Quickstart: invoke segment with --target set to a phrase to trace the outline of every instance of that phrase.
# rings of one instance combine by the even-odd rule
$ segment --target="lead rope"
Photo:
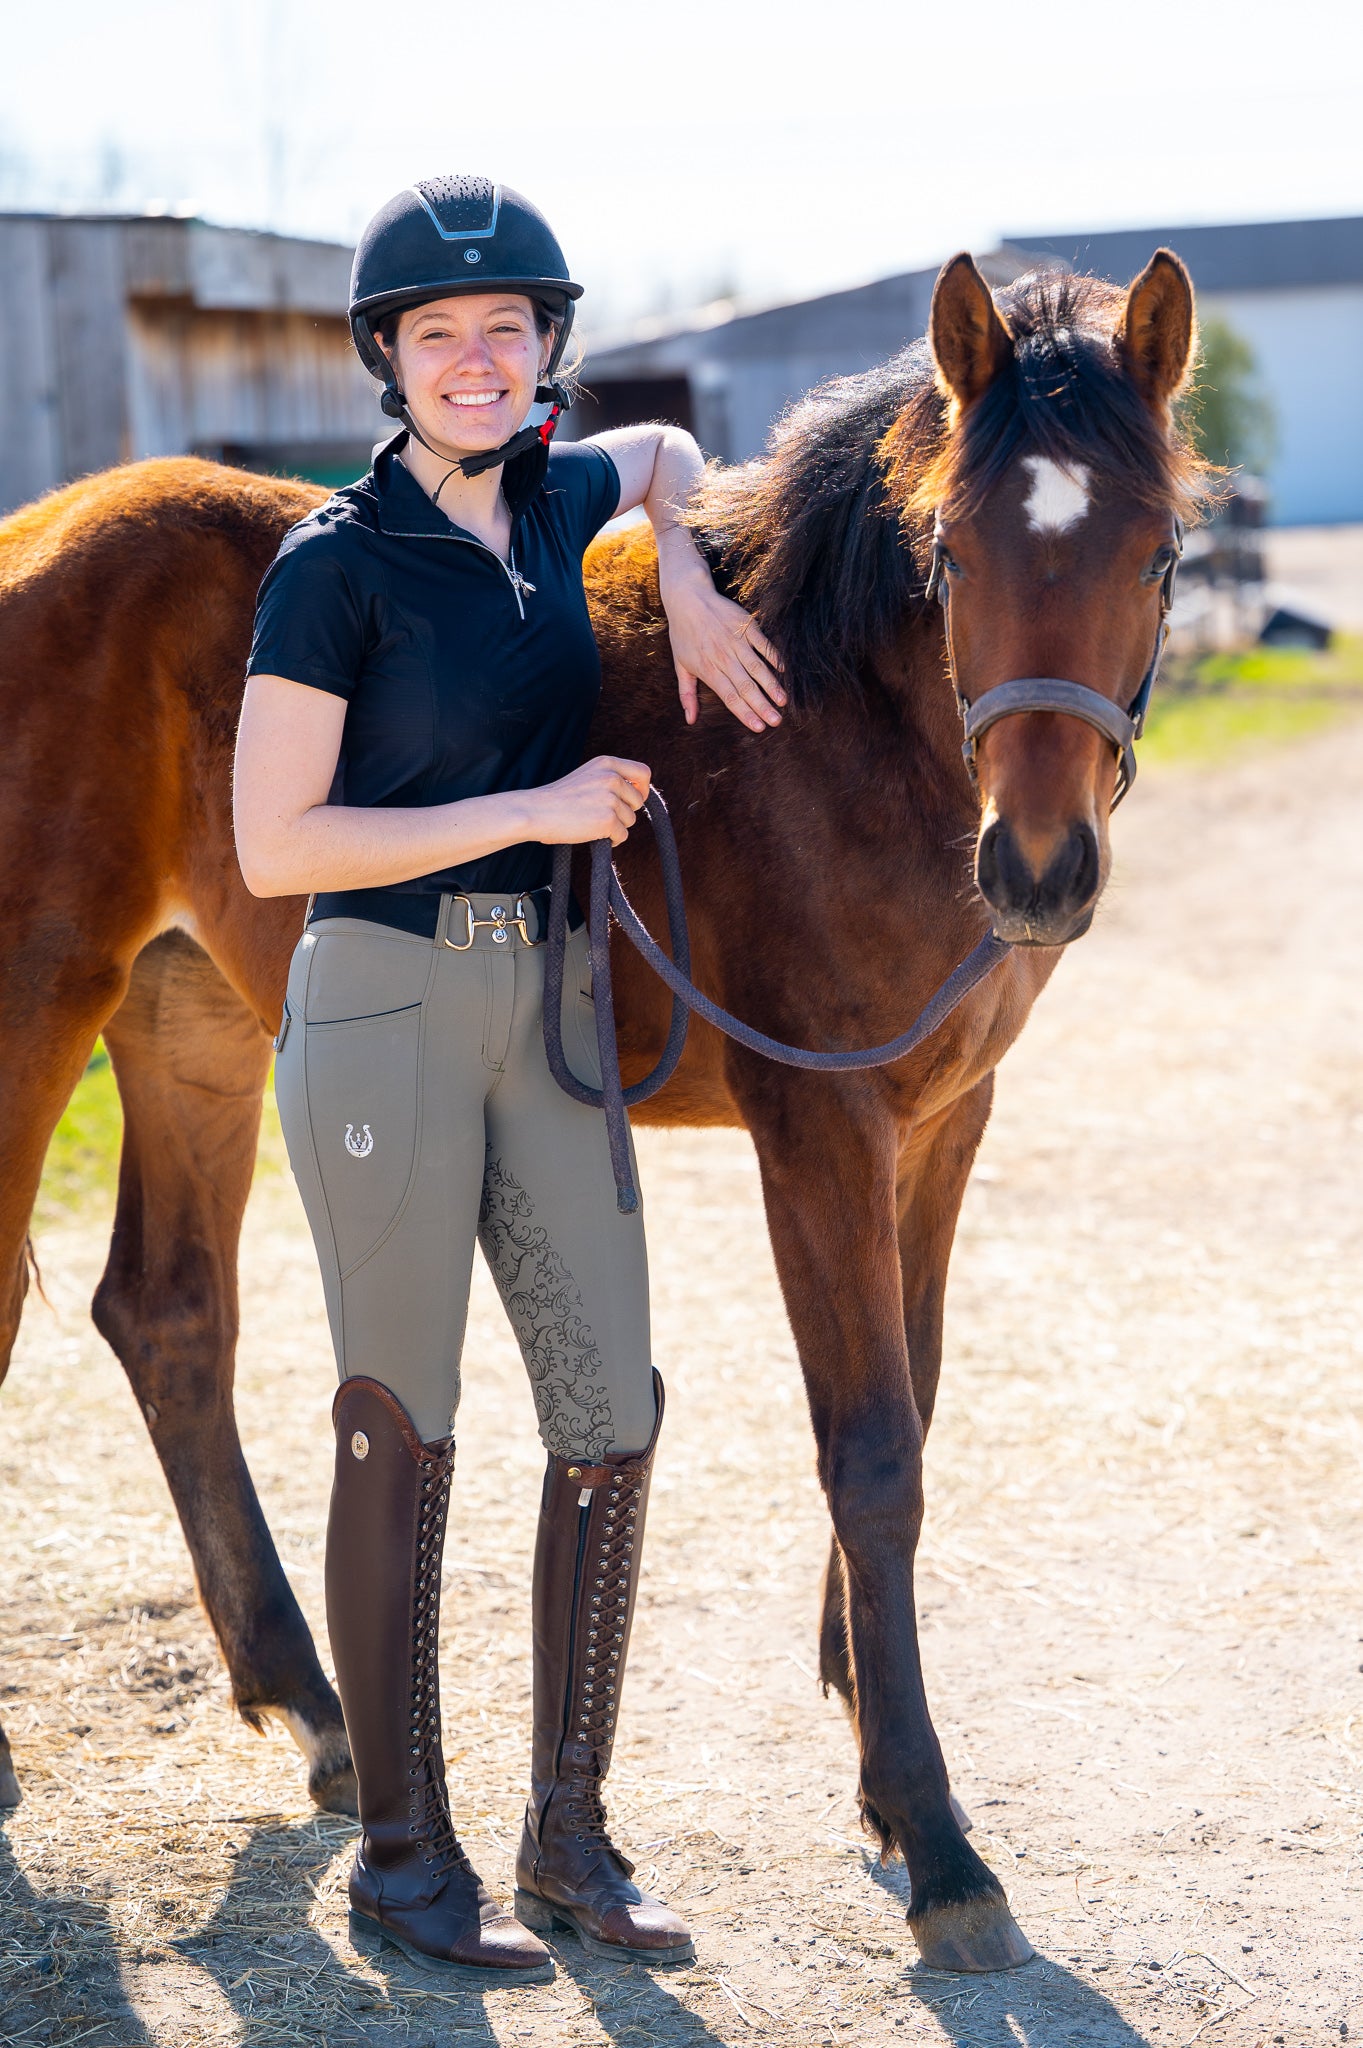
[[[818,1051],[795,1047],[764,1034],[713,1002],[689,980],[690,952],[678,851],[666,804],[655,787],[642,806],[657,841],[667,907],[672,958],[655,941],[625,895],[607,839],[592,842],[589,938],[593,999],[603,1086],[598,1089],[579,1081],[568,1068],[562,1044],[561,1007],[571,875],[571,846],[555,846],[546,946],[544,1033],[547,1060],[555,1082],[574,1100],[604,1110],[619,1212],[629,1215],[639,1208],[628,1139],[627,1110],[656,1094],[674,1074],[684,1049],[690,1012],[743,1047],[785,1065],[816,1072],[849,1072],[884,1066],[906,1056],[931,1036],[1013,948],[989,932],[943,983],[905,1031],[884,1044],[866,1050]],[[613,1007],[608,925],[612,912],[631,943],[673,994],[671,1023],[663,1054],[649,1074],[628,1088],[622,1087]]]

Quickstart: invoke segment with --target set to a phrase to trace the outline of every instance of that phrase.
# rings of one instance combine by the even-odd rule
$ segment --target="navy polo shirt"
[[[347,706],[332,802],[352,806],[417,807],[551,783],[581,764],[602,673],[583,588],[582,558],[588,543],[617,510],[621,482],[609,454],[587,442],[552,449],[544,484],[514,521],[509,563],[442,513],[397,456],[407,437],[401,433],[378,452],[372,470],[289,530],[260,588],[248,673],[277,675],[344,698]],[[388,887],[318,895],[312,915],[372,916],[419,931],[432,922],[432,899],[444,891],[522,892],[548,882],[553,854],[545,844],[526,843]]]

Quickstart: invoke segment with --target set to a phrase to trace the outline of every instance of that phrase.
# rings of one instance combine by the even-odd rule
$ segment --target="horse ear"
[[[1165,409],[1184,383],[1191,365],[1194,341],[1194,297],[1191,279],[1183,262],[1172,251],[1161,247],[1129,288],[1122,339],[1123,351],[1133,378],[1150,405],[1158,410]]]
[[[964,408],[975,402],[1013,358],[1013,336],[996,308],[988,286],[969,253],[961,252],[944,266],[934,286],[929,322],[929,339],[941,387]]]

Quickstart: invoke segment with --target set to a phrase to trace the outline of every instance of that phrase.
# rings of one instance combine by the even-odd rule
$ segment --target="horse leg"
[[[911,1880],[910,1925],[926,1963],[946,1969],[985,1971],[1015,1966],[1031,1956],[997,1880],[970,1847],[952,1811],[946,1768],[927,1707],[916,1633],[912,1567],[923,1514],[923,1426],[911,1378],[896,1228],[897,1140],[892,1116],[860,1083],[828,1086],[812,1106],[808,1081],[742,1073],[745,1116],[757,1142],[773,1248],[806,1380],[823,1482],[841,1554],[864,1820],[888,1851],[901,1847]]]
[[[0,978],[0,1108],[4,1131],[4,1170],[0,1177],[0,1383],[7,1374],[33,1266],[29,1226],[51,1135],[87,1063],[102,1024],[121,999],[128,978],[112,944],[107,951],[80,941],[73,925],[35,919],[29,928],[13,917],[7,919],[5,968]],[[8,1741],[0,1729],[0,1808],[19,1804],[21,1794]]]
[[[913,1131],[901,1144],[897,1163],[896,1201],[903,1312],[913,1393],[925,1438],[931,1425],[940,1373],[947,1270],[964,1193],[992,1103],[993,1079],[990,1075],[926,1132]],[[854,1700],[841,1553],[834,1534],[824,1584],[820,1631],[820,1676],[825,1692],[834,1688],[851,1710]],[[959,1822],[970,1825],[963,1809],[953,1800]]]
[[[228,1665],[235,1704],[246,1723],[258,1730],[266,1713],[283,1719],[308,1761],[310,1795],[324,1809],[354,1812],[355,1786],[339,1703],[322,1672],[306,1623],[280,1564],[242,1454],[232,1400],[238,1317],[236,1266],[241,1221],[251,1182],[270,1044],[253,1015],[194,941],[172,931],[153,941],[137,959],[126,999],[105,1030],[126,1119],[110,1258],[93,1303],[94,1321],[123,1365],[150,1431],[187,1540],[201,1597]]]

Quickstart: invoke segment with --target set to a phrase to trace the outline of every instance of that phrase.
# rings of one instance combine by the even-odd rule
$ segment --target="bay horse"
[[[696,1025],[682,1067],[640,1122],[747,1125],[756,1147],[771,1239],[804,1375],[834,1536],[821,1625],[820,1673],[849,1704],[866,1825],[909,1866],[911,1928],[928,1963],[965,1971],[1009,1967],[1031,1954],[998,1884],[959,1826],[919,1667],[912,1573],[923,1508],[922,1451],[938,1385],[946,1273],[960,1202],[989,1111],[994,1072],[1069,940],[1086,929],[1105,881],[1116,761],[1109,741],[1080,718],[1035,709],[991,725],[967,774],[951,684],[968,699],[1013,676],[1062,676],[1128,706],[1150,658],[1175,519],[1192,516],[1207,481],[1172,412],[1194,345],[1192,286],[1179,259],[1161,250],[1126,292],[1086,279],[1040,275],[993,296],[967,255],[938,278],[928,338],[877,370],[818,389],[779,424],[763,459],[710,474],[688,516],[785,659],[790,711],[759,740],[712,699],[695,729],[680,722],[649,529],[603,536],[587,564],[605,683],[593,744],[648,761],[672,808],[688,890],[696,980],[715,999],[774,1036],[805,1045],[871,1045],[891,1038],[991,925],[1017,945],[918,1053],[879,1072],[814,1075],[764,1063]],[[162,1463],[243,1718],[282,1717],[306,1754],[318,1804],[353,1811],[354,1789],[341,1716],[259,1510],[232,1414],[239,1226],[252,1175],[261,1099],[302,904],[248,896],[233,853],[229,773],[256,587],[284,532],[321,493],[193,460],[157,460],[117,469],[65,488],[0,525],[0,683],[3,699],[0,1069],[5,1077],[5,1171],[0,1189],[0,1359],[8,1360],[27,1283],[26,1235],[48,1139],[102,1031],[126,1116],[112,1243],[92,1314],[126,1371]],[[616,946],[615,987],[626,1082],[651,1065],[664,1038],[668,1001],[633,953]],[[653,854],[636,833],[620,854],[626,888],[656,929],[663,910]],[[934,533],[950,603],[927,601]],[[7,1749],[2,1791],[19,1796]]]

